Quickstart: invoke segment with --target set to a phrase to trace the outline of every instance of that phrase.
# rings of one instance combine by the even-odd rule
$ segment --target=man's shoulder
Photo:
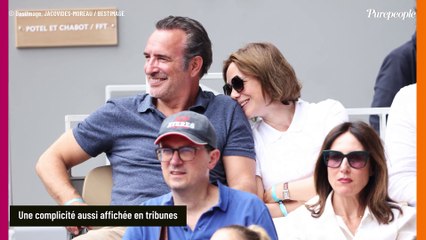
[[[139,95],[124,97],[115,98],[107,100],[105,104],[100,107],[95,111],[91,113],[87,119],[92,120],[99,120],[106,121],[106,119],[110,119],[121,118],[126,115],[130,113],[136,114],[138,112],[142,112],[150,107],[150,97],[146,94],[141,94]]]
[[[391,51],[389,55],[400,55],[411,54],[416,47],[415,45],[415,41],[412,40],[414,39],[410,39],[410,40],[406,42],[398,47]]]
[[[119,97],[108,100],[104,106],[100,108],[101,112],[107,112],[112,113],[118,116],[122,116],[122,113],[126,115],[130,113],[136,114],[146,112],[150,109],[155,108],[152,104],[152,98],[149,94],[143,93],[145,94],[132,95],[134,96]],[[151,110],[147,112],[152,112]]]
[[[416,49],[415,45],[414,45],[412,40],[411,40],[392,50],[386,57],[384,61],[384,62],[396,64],[402,64],[407,65],[412,63],[412,61],[415,61]]]
[[[111,103],[115,105],[126,105],[124,106],[133,105],[138,106],[139,104],[144,103],[148,101],[150,102],[150,99],[149,94],[145,93],[143,94],[139,94],[131,96],[121,97],[119,97],[107,100],[107,103]]]
[[[141,205],[149,206],[154,205],[171,205],[172,195],[170,191],[169,193],[156,197],[150,199],[142,203]]]
[[[230,97],[223,94],[220,94],[216,95],[212,92],[208,91],[202,91],[203,97],[208,99],[209,102],[217,104],[228,104],[235,105],[237,104],[235,100],[234,100]]]
[[[240,190],[234,189],[228,187],[229,191],[228,192],[227,210],[232,212],[237,213],[241,216],[245,215],[248,216],[252,216],[252,217],[261,215],[268,211],[268,210],[265,204],[259,197],[252,193],[246,192]]]
[[[210,92],[203,92],[203,96],[205,99],[207,98],[205,106],[206,109],[205,114],[213,123],[217,118],[224,119],[235,119],[246,118],[242,110],[239,106],[237,102],[228,96],[222,94],[216,95]]]

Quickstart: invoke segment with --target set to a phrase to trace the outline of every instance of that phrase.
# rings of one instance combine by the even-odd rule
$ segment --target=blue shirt
[[[111,100],[89,116],[72,130],[78,143],[86,153],[93,157],[105,151],[113,170],[112,205],[138,205],[147,200],[164,194],[170,191],[162,176],[161,165],[156,156],[155,151],[156,146],[154,142],[161,124],[165,117],[154,105],[155,99],[146,94]],[[210,92],[203,92],[200,88],[195,104],[188,109],[203,114],[209,118],[215,128],[218,139],[218,148],[223,156],[242,156],[255,159],[254,145],[250,125],[239,105],[228,96],[220,95],[216,96]],[[227,185],[222,158],[218,163],[211,173],[211,182],[219,181]]]
[[[256,196],[250,193],[237,190],[219,184],[219,200],[218,204],[214,206],[206,212],[201,215],[193,231],[188,226],[182,227],[168,227],[168,238],[171,240],[187,240],[191,239],[198,240],[209,239],[217,229],[226,226],[236,224],[246,226],[254,224],[258,225],[264,228],[272,240],[278,239],[274,225],[268,209],[264,203]],[[159,239],[160,231],[160,227],[128,227],[123,237],[123,240],[148,239]],[[169,193],[164,195],[147,201],[142,205],[173,205],[172,193]]]

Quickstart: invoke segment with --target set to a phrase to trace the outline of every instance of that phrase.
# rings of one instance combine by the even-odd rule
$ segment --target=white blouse
[[[279,239],[305,239],[310,240],[321,239],[330,239],[337,240],[341,239],[360,240],[373,239],[388,240],[392,240],[396,239],[401,240],[415,239],[416,235],[416,209],[409,206],[400,206],[403,211],[403,215],[396,209],[392,209],[394,216],[394,220],[388,224],[381,224],[377,221],[368,208],[365,211],[360,224],[354,236],[350,231],[341,217],[336,215],[331,201],[332,191],[326,201],[324,212],[318,219],[311,216],[311,212],[306,209],[306,207],[301,207],[294,211],[286,217],[285,221],[280,224],[275,221]]]
[[[262,178],[265,189],[269,189],[275,184],[283,182],[289,182],[308,177],[312,175],[319,152],[325,137],[333,127],[348,120],[347,112],[341,103],[334,100],[328,99],[317,103],[310,103],[300,100],[296,102],[295,111],[292,122],[287,131],[283,132],[276,130],[261,120],[255,123],[253,127],[253,134],[255,143],[256,155],[256,174]]]

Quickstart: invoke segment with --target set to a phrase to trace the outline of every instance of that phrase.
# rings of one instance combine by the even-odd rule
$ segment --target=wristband
[[[282,201],[278,201],[280,202],[278,203],[281,211],[284,217],[286,217],[288,214],[287,210],[285,206]]]
[[[277,197],[275,189],[275,185],[272,186],[271,194],[274,201],[278,203],[278,202],[283,201]]]
[[[85,203],[83,202],[85,201],[81,198],[74,198],[64,203],[63,205],[70,205],[75,202]]]

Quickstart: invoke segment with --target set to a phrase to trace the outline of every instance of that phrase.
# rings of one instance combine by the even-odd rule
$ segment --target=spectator
[[[159,239],[162,231],[167,234],[169,240],[200,239],[209,239],[217,229],[227,225],[236,224],[247,226],[253,224],[257,224],[265,228],[273,239],[277,239],[275,229],[270,215],[267,208],[259,198],[253,194],[229,188],[219,183],[217,187],[209,182],[209,171],[213,169],[219,158],[220,152],[217,148],[215,129],[210,123],[206,116],[190,111],[184,111],[167,117],[162,124],[155,143],[159,145],[156,152],[162,167],[162,175],[172,192],[147,201],[142,205],[183,205],[187,207],[187,226],[162,227],[128,227],[122,240],[145,239]]]
[[[264,200],[270,210],[273,217],[283,217],[315,195],[314,185],[312,177],[315,161],[325,136],[336,125],[347,120],[347,112],[340,102],[330,99],[316,103],[309,103],[300,99],[301,93],[301,86],[292,67],[278,49],[271,43],[251,43],[231,54],[224,63],[223,72],[225,83],[224,92],[238,102],[249,119],[257,119],[253,126],[256,154],[258,193]]]
[[[410,40],[387,55],[383,62],[376,80],[373,99],[371,107],[389,107],[391,104],[397,92],[403,87],[411,84],[416,83],[416,33],[415,33]],[[373,114],[370,118],[370,124],[379,134],[379,117]]]
[[[286,233],[285,239],[416,239],[416,213],[414,208],[397,204],[388,196],[388,175],[384,150],[381,140],[373,128],[363,122],[346,122],[335,127],[326,137],[316,164],[314,176],[316,190],[319,196],[319,200],[312,204],[308,204],[306,208],[300,208],[292,213],[287,220],[287,229],[283,229]]]
[[[416,84],[412,84],[401,89],[396,95],[390,109],[385,138],[385,145],[388,159],[389,179],[389,194],[394,200],[407,203],[412,206],[416,206],[416,119]]]
[[[70,182],[67,170],[105,151],[112,167],[113,175],[112,205],[137,205],[153,197],[159,196],[170,191],[161,175],[161,167],[154,153],[154,140],[162,121],[169,115],[187,109],[201,113],[209,117],[218,134],[218,149],[223,153],[210,175],[212,183],[218,181],[231,187],[255,193],[255,161],[254,144],[249,124],[239,106],[229,98],[223,95],[217,96],[210,92],[203,92],[199,86],[200,79],[208,70],[212,61],[211,43],[207,33],[200,23],[190,18],[169,16],[157,22],[155,30],[148,39],[144,52],[146,61],[144,68],[151,93],[109,101],[72,130],[66,132],[41,155],[36,167],[37,172],[49,192],[58,204],[85,205],[84,201]],[[121,239],[125,228],[116,228],[89,231],[85,239]],[[78,227],[67,227],[73,233],[78,234]]]

